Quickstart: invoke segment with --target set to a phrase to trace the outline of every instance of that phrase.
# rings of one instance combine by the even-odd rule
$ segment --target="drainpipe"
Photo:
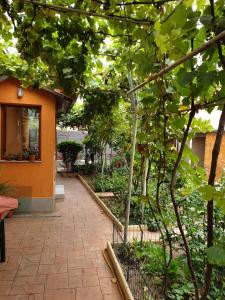
[[[137,131],[138,117],[138,100],[136,94],[132,94],[130,95],[131,99],[131,102],[133,110],[133,124],[132,133],[131,148],[130,163],[129,170],[128,189],[128,193],[126,205],[126,215],[124,233],[124,243],[127,243],[128,233],[129,222],[130,212],[130,203],[132,188],[133,168],[135,152],[136,140]],[[128,78],[130,89],[133,89],[133,84],[131,72],[129,72],[128,77]]]

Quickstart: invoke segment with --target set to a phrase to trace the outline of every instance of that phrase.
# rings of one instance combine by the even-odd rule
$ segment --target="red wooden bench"
[[[0,262],[4,262],[5,260],[5,231],[4,220],[7,215],[11,212],[18,207],[18,200],[16,199],[3,196],[0,196]]]

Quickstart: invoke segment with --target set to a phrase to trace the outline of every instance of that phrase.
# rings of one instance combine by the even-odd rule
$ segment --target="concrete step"
[[[55,185],[55,199],[61,199],[65,197],[64,186],[65,185]]]

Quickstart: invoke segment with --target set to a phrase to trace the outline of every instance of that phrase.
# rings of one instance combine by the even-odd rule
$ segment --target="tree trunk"
[[[225,121],[225,106],[224,104],[223,109],[221,115],[217,132],[213,150],[212,152],[212,156],[211,167],[208,182],[209,185],[214,186],[215,182],[217,166],[219,153],[220,151],[222,139],[224,131]],[[213,212],[214,207],[213,203],[213,199],[207,203],[207,247],[211,247],[213,244],[213,223],[214,219]],[[207,298],[211,282],[213,266],[209,263],[207,263],[207,265],[205,275],[205,280],[201,299],[202,300],[208,299]]]
[[[106,147],[104,143],[103,147],[102,158],[102,166],[101,173],[104,174],[105,162],[106,164],[105,157],[105,152],[104,154],[105,150],[105,146]]]
[[[144,164],[144,168],[142,178],[142,195],[145,196],[146,196],[147,188],[147,180],[148,172],[149,162],[149,158],[146,158]],[[144,216],[144,207],[145,205],[142,201],[141,206],[141,221],[143,224]]]
[[[177,171],[181,161],[185,145],[187,141],[188,135],[191,125],[193,119],[195,115],[195,111],[193,105],[192,106],[192,110],[189,116],[189,118],[187,126],[184,132],[183,138],[180,147],[177,158],[172,171],[172,175],[170,185],[170,193],[175,213],[177,223],[184,245],[185,251],[187,258],[187,262],[189,269],[191,277],[192,282],[194,286],[195,294],[195,299],[198,300],[199,298],[199,291],[198,284],[194,269],[193,267],[191,255],[187,239],[181,222],[179,208],[176,199],[174,190],[175,188]]]
[[[134,95],[131,96],[132,102],[132,106],[134,113],[133,125],[132,134],[131,150],[130,161],[129,169],[128,188],[128,192],[126,204],[126,216],[124,232],[124,243],[127,243],[128,233],[129,222],[130,212],[130,201],[132,188],[133,168],[134,158],[135,154],[136,138],[137,133],[138,115],[138,101]],[[131,89],[133,86],[133,81],[132,83],[131,73],[129,73],[128,80],[129,78],[129,82]]]

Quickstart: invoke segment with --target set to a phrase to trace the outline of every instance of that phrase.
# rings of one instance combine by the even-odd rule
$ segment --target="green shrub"
[[[81,144],[74,141],[64,141],[60,143],[57,146],[58,151],[63,154],[63,160],[66,165],[67,169],[70,167],[72,168],[77,159],[77,156],[80,151],[82,151],[83,148]]]
[[[113,185],[113,181],[110,175],[103,174],[99,174],[94,178],[93,182],[94,190],[97,192],[108,192],[112,191]]]
[[[148,226],[148,230],[152,232],[154,232],[158,231],[158,227],[156,221],[152,218],[153,219],[148,218],[146,222],[147,226]]]
[[[128,171],[124,168],[121,168],[113,170],[111,174],[99,174],[94,178],[93,183],[94,188],[96,192],[108,192],[110,191],[119,196],[120,195],[125,194],[127,193],[127,189]]]
[[[131,261],[137,262],[141,268],[142,272],[149,275],[152,283],[160,289],[163,284],[164,268],[164,253],[162,245],[154,243],[150,241],[142,242],[143,243],[136,241],[129,245],[126,250],[125,257]],[[168,292],[169,296],[165,299],[192,299],[191,295],[192,285],[193,284],[189,284],[189,274],[190,273],[186,274],[187,263],[186,262],[185,256],[181,255],[177,257],[173,257],[169,265],[167,270],[168,278]],[[166,250],[165,254],[168,262],[169,255],[168,251]]]
[[[128,183],[128,170],[125,168],[120,168],[112,171],[113,190],[114,193],[125,194],[127,193]]]

